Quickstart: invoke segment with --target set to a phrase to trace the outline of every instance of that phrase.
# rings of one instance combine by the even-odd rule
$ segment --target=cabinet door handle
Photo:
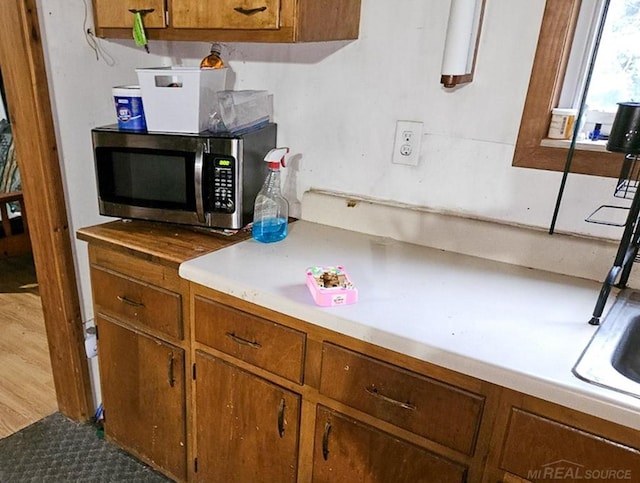
[[[329,436],[331,429],[331,422],[327,421],[324,428],[322,444],[322,452],[324,461],[328,460],[329,453],[328,444],[329,440]]]
[[[152,8],[150,9],[129,9],[129,13],[130,12],[134,14],[139,13],[144,16],[146,14],[154,12],[154,9]]]
[[[144,307],[146,306],[142,303],[134,301],[124,296],[117,295],[117,299],[121,302],[134,307]]]
[[[174,387],[175,383],[174,372],[174,355],[172,351],[169,355],[168,364],[168,382],[170,386],[170,387]]]
[[[254,8],[247,9],[239,6],[240,7],[235,7],[234,10],[244,15],[248,16],[253,15],[257,13],[265,11],[267,8],[267,6],[265,6]]]
[[[379,390],[373,385],[365,388],[368,393],[372,396],[380,399],[395,406],[410,410],[416,410],[416,406],[408,402],[403,402],[390,397],[386,396],[378,391]]]
[[[278,415],[278,431],[280,438],[283,438],[285,430],[284,423],[285,419],[284,416],[286,404],[285,405],[285,400],[286,399],[282,398],[279,406]]]
[[[246,345],[255,349],[257,349],[261,348],[261,344],[257,342],[247,340],[238,336],[233,333],[227,332],[226,335],[234,341],[240,344],[245,345]]]

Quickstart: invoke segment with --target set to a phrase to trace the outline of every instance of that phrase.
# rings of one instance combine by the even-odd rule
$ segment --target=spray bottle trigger
[[[289,147],[284,147],[280,148],[275,148],[270,150],[265,156],[264,161],[271,163],[279,163],[283,167],[285,167],[285,156],[289,151]]]

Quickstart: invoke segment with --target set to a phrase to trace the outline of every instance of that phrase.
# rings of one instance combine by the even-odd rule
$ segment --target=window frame
[[[558,104],[582,0],[547,0],[545,6],[536,52],[515,149],[512,166],[517,167],[539,169],[564,172],[568,151],[566,147],[541,146],[542,140],[546,138],[550,122],[550,113]],[[573,156],[570,172],[589,175],[618,178],[624,157],[617,153],[591,151],[576,149]]]

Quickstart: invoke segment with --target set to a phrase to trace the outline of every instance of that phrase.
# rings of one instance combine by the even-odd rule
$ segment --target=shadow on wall
[[[306,64],[317,64],[355,41],[348,41],[316,42],[293,44],[234,43],[221,43],[223,60],[230,60],[244,62]],[[176,66],[191,66],[210,52],[210,44],[199,42],[165,41],[150,41],[148,45],[151,55],[148,62],[144,63],[141,67],[159,66],[155,56],[167,57],[166,64]],[[106,40],[101,38],[99,41],[117,44],[135,49],[140,49],[131,40],[115,39]]]

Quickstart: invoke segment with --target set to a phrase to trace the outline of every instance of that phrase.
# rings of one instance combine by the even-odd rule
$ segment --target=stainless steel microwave
[[[100,215],[230,229],[239,229],[251,221],[255,198],[268,172],[263,158],[268,151],[276,146],[276,124],[269,124],[258,129],[239,135],[216,135],[205,132],[197,134],[120,131],[116,125],[92,129],[92,136]]]

